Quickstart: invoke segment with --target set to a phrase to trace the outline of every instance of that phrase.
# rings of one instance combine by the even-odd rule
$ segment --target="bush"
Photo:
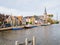
[[[59,24],[59,21],[55,21],[55,24]]]

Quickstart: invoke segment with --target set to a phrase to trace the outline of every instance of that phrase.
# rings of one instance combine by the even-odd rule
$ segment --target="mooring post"
[[[34,35],[33,37],[33,43],[32,41],[33,45],[36,45],[36,39]]]
[[[18,45],[18,41],[15,41],[15,45]]]
[[[25,41],[25,45],[28,45],[28,39],[26,37]]]

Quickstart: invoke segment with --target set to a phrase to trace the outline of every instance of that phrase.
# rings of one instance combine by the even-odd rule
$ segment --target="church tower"
[[[44,22],[47,23],[47,16],[48,18],[47,14],[46,7],[44,10]]]
[[[47,12],[45,7],[44,14],[45,15],[47,15]]]

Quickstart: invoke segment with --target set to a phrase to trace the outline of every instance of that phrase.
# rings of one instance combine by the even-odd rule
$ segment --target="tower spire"
[[[47,15],[46,7],[45,6],[44,15]]]

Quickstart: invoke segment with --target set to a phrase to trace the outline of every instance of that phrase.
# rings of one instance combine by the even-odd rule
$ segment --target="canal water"
[[[36,38],[36,45],[60,45],[60,23],[59,25],[57,24],[53,25],[45,26],[41,26],[29,29],[17,30],[1,31],[0,34],[0,45],[15,45],[15,41],[18,41],[18,43],[24,42],[26,37],[27,38],[30,40],[32,40],[32,37],[35,36]]]

